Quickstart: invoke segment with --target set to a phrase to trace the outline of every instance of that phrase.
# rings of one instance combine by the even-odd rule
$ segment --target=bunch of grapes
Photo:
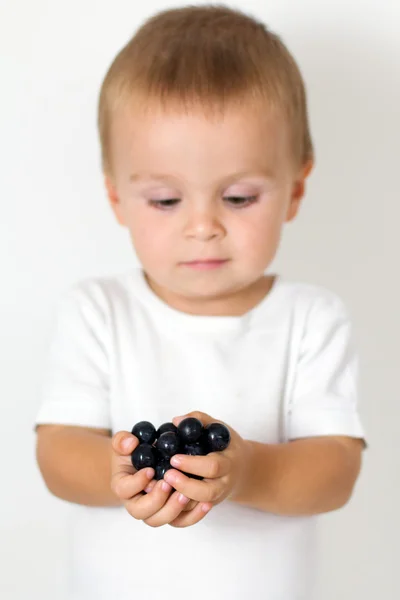
[[[156,430],[153,424],[147,421],[137,422],[132,429],[132,434],[138,438],[139,444],[131,455],[131,461],[136,470],[152,467],[155,471],[155,479],[159,480],[163,478],[166,471],[171,468],[170,459],[177,453],[196,456],[203,456],[213,452],[226,450],[230,442],[230,433],[228,428],[220,423],[212,423],[204,427],[201,421],[195,418],[189,417],[181,421],[177,428],[172,422],[165,423]],[[203,478],[185,472],[185,474],[190,477],[199,479]]]

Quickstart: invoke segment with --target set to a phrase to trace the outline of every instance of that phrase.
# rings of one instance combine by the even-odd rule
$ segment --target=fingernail
[[[153,486],[150,485],[146,487],[144,491],[147,493],[150,493],[152,491],[153,487]]]
[[[189,502],[189,498],[188,498],[182,494],[180,494],[178,498],[179,503],[183,505],[187,504]]]
[[[170,464],[177,467],[181,465],[182,459],[177,455],[176,455],[172,457],[170,461]]]
[[[212,507],[212,505],[208,504],[204,504],[203,502],[201,509],[204,513],[206,513],[210,511]]]
[[[162,486],[161,484],[162,489],[164,492],[168,492],[171,491],[172,488],[171,487],[167,482],[163,481]]]
[[[154,474],[154,470],[150,468],[146,470],[146,476],[148,479],[152,479]]]
[[[125,450],[129,450],[130,446],[131,447],[133,440],[134,439],[130,437],[125,437],[121,443],[123,449]]]

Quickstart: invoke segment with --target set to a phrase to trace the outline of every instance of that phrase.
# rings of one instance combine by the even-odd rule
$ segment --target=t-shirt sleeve
[[[50,343],[39,388],[39,407],[35,420],[34,428],[43,423],[75,425],[110,429],[109,391],[109,376],[108,343],[105,313],[93,299],[77,284],[62,295],[56,308]]]
[[[300,345],[300,349],[292,392],[289,399],[287,417],[287,436],[289,440],[314,436],[339,435],[362,438],[366,448],[365,434],[358,410],[358,379],[359,359],[355,344],[353,329],[348,311],[341,299],[333,293],[316,300],[310,309]]]

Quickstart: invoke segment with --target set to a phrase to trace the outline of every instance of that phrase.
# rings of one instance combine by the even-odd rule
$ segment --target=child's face
[[[283,121],[247,110],[231,109],[226,111],[223,119],[212,122],[200,113],[164,113],[156,109],[145,115],[137,111],[117,114],[113,121],[111,151],[113,163],[113,178],[106,177],[106,185],[111,204],[119,223],[128,228],[134,247],[152,288],[162,298],[177,309],[197,314],[241,314],[249,309],[248,298],[264,285],[264,272],[273,259],[278,247],[283,223],[294,218],[304,191],[304,181],[311,169],[311,163],[295,173],[291,162],[288,129]],[[187,265],[192,261],[206,261],[211,259],[225,260],[218,265]]]

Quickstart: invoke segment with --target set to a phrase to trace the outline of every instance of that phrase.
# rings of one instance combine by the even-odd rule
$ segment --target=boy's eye
[[[238,207],[247,206],[251,204],[252,204],[257,200],[257,196],[253,195],[255,196],[247,196],[243,197],[237,196],[233,196],[225,197],[235,206],[240,206]]]
[[[229,201],[232,205],[240,208],[251,205],[257,200],[257,196],[247,196],[243,197],[237,196],[229,196],[224,198],[224,199]],[[161,209],[167,209],[176,205],[181,200],[172,198],[171,199],[159,200],[150,200],[151,205]]]
[[[161,208],[168,208],[175,205],[180,200],[178,199],[168,199],[164,200],[150,200],[149,203],[153,206],[155,206]]]

